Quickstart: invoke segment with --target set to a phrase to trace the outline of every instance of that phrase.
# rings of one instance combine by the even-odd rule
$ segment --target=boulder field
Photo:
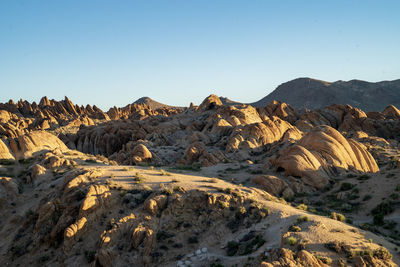
[[[6,266],[90,266],[367,266],[398,266],[400,239],[399,200],[400,184],[400,112],[393,104],[382,111],[365,112],[349,105],[333,105],[313,110],[298,110],[285,103],[274,101],[263,107],[242,104],[210,95],[199,106],[171,107],[146,98],[124,107],[114,107],[105,113],[95,106],[77,106],[67,98],[59,102],[43,97],[39,104],[22,101],[0,104],[0,210],[4,218],[0,222],[0,261]]]

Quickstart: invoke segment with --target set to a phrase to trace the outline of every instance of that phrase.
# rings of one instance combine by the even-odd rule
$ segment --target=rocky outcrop
[[[205,111],[213,109],[223,105],[223,104],[218,96],[212,94],[205,99],[203,101],[199,106],[198,109],[198,111]]]
[[[217,164],[219,161],[219,159],[211,153],[210,153],[206,150],[206,146],[203,143],[199,142],[195,142],[187,148],[183,157],[179,162],[185,165],[191,165],[191,164],[199,162],[203,166],[211,166]]]
[[[145,145],[141,144],[139,144],[133,149],[132,154],[133,152],[133,160],[136,164],[140,163],[144,163],[149,162],[151,161],[153,157],[152,154]]]
[[[274,249],[270,252],[270,256],[268,257],[268,261],[261,262],[260,267],[270,267],[293,266],[299,266],[320,267],[325,267],[329,266],[325,264],[320,260],[318,259],[308,251],[304,250],[299,251],[296,255],[291,250],[283,248],[278,249]]]
[[[32,183],[40,176],[46,173],[46,168],[38,164],[34,164],[30,169],[30,172],[29,179],[27,179],[28,184],[29,183]]]
[[[65,152],[69,150],[66,146],[60,139],[53,135],[45,131],[35,131],[28,134],[19,136],[15,141],[14,139],[10,140],[10,145],[11,149],[16,156],[24,158],[30,157],[37,152],[46,151],[57,149],[61,151],[61,152]]]
[[[152,215],[156,215],[166,207],[168,199],[166,195],[158,195],[160,196],[156,196],[147,200],[146,201],[144,206],[146,211],[150,214]]]
[[[395,107],[396,106],[391,105],[387,107],[386,107],[383,112],[383,116],[384,114],[387,118],[392,119],[400,119],[400,110]]]
[[[307,184],[320,189],[327,185],[329,178],[343,171],[362,172],[377,172],[379,169],[374,159],[363,145],[353,140],[344,138],[340,133],[331,127],[327,126],[321,126],[315,128],[301,139],[294,145],[289,147],[281,152],[281,156],[271,162],[278,170],[283,169],[287,175],[291,175],[299,177]]]
[[[230,152],[235,151],[241,149],[254,149],[261,148],[266,145],[271,144],[280,140],[287,134],[287,138],[290,138],[295,140],[299,139],[303,134],[295,128],[291,124],[276,117],[272,117],[271,119],[267,118],[265,121],[258,123],[248,124],[241,127],[237,127],[233,132],[230,137],[225,151]]]
[[[107,186],[103,185],[91,185],[88,191],[80,209],[80,217],[82,217],[86,216],[90,213],[93,213],[107,204],[108,199],[111,195],[110,189]]]
[[[267,117],[271,117],[275,116],[287,121],[294,125],[295,122],[299,116],[296,110],[289,105],[285,103],[274,100],[270,102],[267,106],[263,107],[257,108],[257,110],[264,121]]]
[[[12,160],[15,159],[14,156],[7,145],[0,139],[0,159],[8,159]]]
[[[282,197],[288,198],[293,197],[294,193],[292,189],[290,188],[286,182],[279,178],[275,176],[269,175],[264,175],[260,176],[254,177],[252,181],[256,184],[260,185],[263,189],[272,195],[279,197],[284,196]]]
[[[8,177],[0,177],[0,183],[3,187],[5,192],[5,196],[9,197],[9,199],[13,200],[17,197],[18,193],[18,185],[16,180],[15,182],[15,179]]]

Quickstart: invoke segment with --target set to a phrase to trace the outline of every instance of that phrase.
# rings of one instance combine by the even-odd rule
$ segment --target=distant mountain
[[[300,78],[284,83],[279,86],[271,93],[257,102],[250,104],[257,107],[265,106],[272,101],[276,100],[290,104],[293,108],[300,109],[306,108],[311,109],[316,109],[324,107],[331,104],[348,104],[366,111],[381,111],[389,105],[400,106],[400,80],[376,82],[376,83],[357,80],[329,82],[308,78]]]
[[[158,102],[148,97],[142,97],[135,101],[134,104],[144,104],[148,105],[151,109],[166,108],[171,107],[171,106],[164,104]]]

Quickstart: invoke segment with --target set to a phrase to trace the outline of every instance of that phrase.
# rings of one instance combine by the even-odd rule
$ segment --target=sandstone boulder
[[[3,187],[5,189],[6,195],[7,196],[12,200],[13,200],[17,197],[18,193],[18,185],[14,179],[9,177],[0,177],[0,183]]]
[[[263,176],[254,177],[252,181],[256,184],[262,186],[264,190],[273,195],[277,197],[279,197],[283,195],[285,197],[292,197],[295,193],[289,188],[288,184],[284,181],[275,176],[269,175],[261,175]]]
[[[11,140],[10,145],[13,153],[19,157],[23,157],[25,158],[30,157],[37,152],[58,149],[63,152],[65,152],[69,150],[63,142],[57,137],[45,131],[35,131],[25,135],[19,136],[17,140]]]
[[[138,144],[133,150],[133,160],[136,164],[144,162],[149,162],[151,161],[153,157],[152,154],[145,145],[141,144]]]
[[[38,164],[36,164],[32,166],[30,170],[30,176],[28,181],[26,182],[30,183],[34,182],[38,177],[46,173],[46,168]]]
[[[298,118],[298,114],[296,110],[289,105],[285,103],[274,100],[269,103],[265,108],[259,108],[257,109],[261,116],[265,119],[266,119],[265,115],[266,116],[270,117],[275,116],[287,121],[291,123],[292,125]]]
[[[168,198],[167,197],[166,195],[160,195],[153,198],[147,199],[144,206],[145,210],[149,213],[153,215],[156,215],[162,210],[166,207]]]
[[[198,109],[200,111],[205,111],[216,108],[216,107],[220,106],[224,105],[223,104],[219,97],[215,95],[212,94],[205,99],[203,101],[200,105]]]
[[[12,153],[6,144],[0,139],[0,159],[8,159],[13,160],[15,159]]]
[[[384,111],[383,110],[383,114],[388,118],[395,119],[400,119],[400,110],[395,107],[396,106],[391,105],[387,107],[386,107]]]
[[[202,166],[211,166],[217,164],[220,160],[215,156],[207,151],[205,146],[204,143],[200,142],[196,142],[192,144],[186,149],[186,150],[184,155],[180,162],[186,165],[190,165],[194,163],[198,162],[202,164]],[[222,157],[224,156],[220,154],[216,156]]]
[[[290,128],[291,131],[287,138],[299,139],[303,134],[295,128],[291,124],[276,117],[271,118],[273,119],[267,119],[263,122],[259,123],[248,124],[244,126],[237,127],[233,132],[229,138],[226,148],[226,152],[233,152],[243,148],[245,150],[261,148],[266,145],[274,143],[282,139],[282,138],[287,132]]]
[[[286,174],[299,177],[307,184],[320,189],[327,185],[329,176],[336,175],[342,171],[365,172],[377,172],[379,169],[373,157],[366,149],[363,145],[351,139],[347,139],[334,129],[328,126],[320,126],[315,128],[301,139],[294,145],[283,150],[280,157],[271,161],[277,170],[284,170]]]

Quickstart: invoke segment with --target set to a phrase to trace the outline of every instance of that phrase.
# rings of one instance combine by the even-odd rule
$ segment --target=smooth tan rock
[[[133,150],[133,159],[135,163],[148,162],[150,162],[151,161],[153,157],[152,154],[145,145],[141,144],[138,144]]]
[[[204,111],[212,109],[219,106],[222,106],[223,104],[218,96],[212,94],[205,99],[203,101],[200,105],[198,109],[200,111]]]
[[[14,143],[11,147],[14,154],[24,158],[31,157],[35,152],[46,151],[57,149],[63,152],[70,150],[66,146],[60,139],[53,135],[45,131],[35,131],[28,134],[24,135],[18,137],[17,143],[16,145],[14,140],[13,144]]]
[[[283,191],[288,188],[288,184],[284,181],[275,176],[269,175],[261,175],[263,176],[254,177],[252,181],[256,184],[262,186],[264,190],[271,194],[275,196],[280,197]]]
[[[318,126],[306,135],[295,144],[280,152],[281,156],[279,158],[271,160],[276,169],[283,169],[287,175],[301,177],[305,183],[314,187],[321,189],[327,185],[329,177],[345,170],[364,172],[377,172],[379,169],[374,159],[364,146],[354,140],[345,138],[337,131],[331,127],[327,126]]]
[[[0,159],[7,159],[14,160],[15,158],[11,151],[4,142],[0,139]]]

